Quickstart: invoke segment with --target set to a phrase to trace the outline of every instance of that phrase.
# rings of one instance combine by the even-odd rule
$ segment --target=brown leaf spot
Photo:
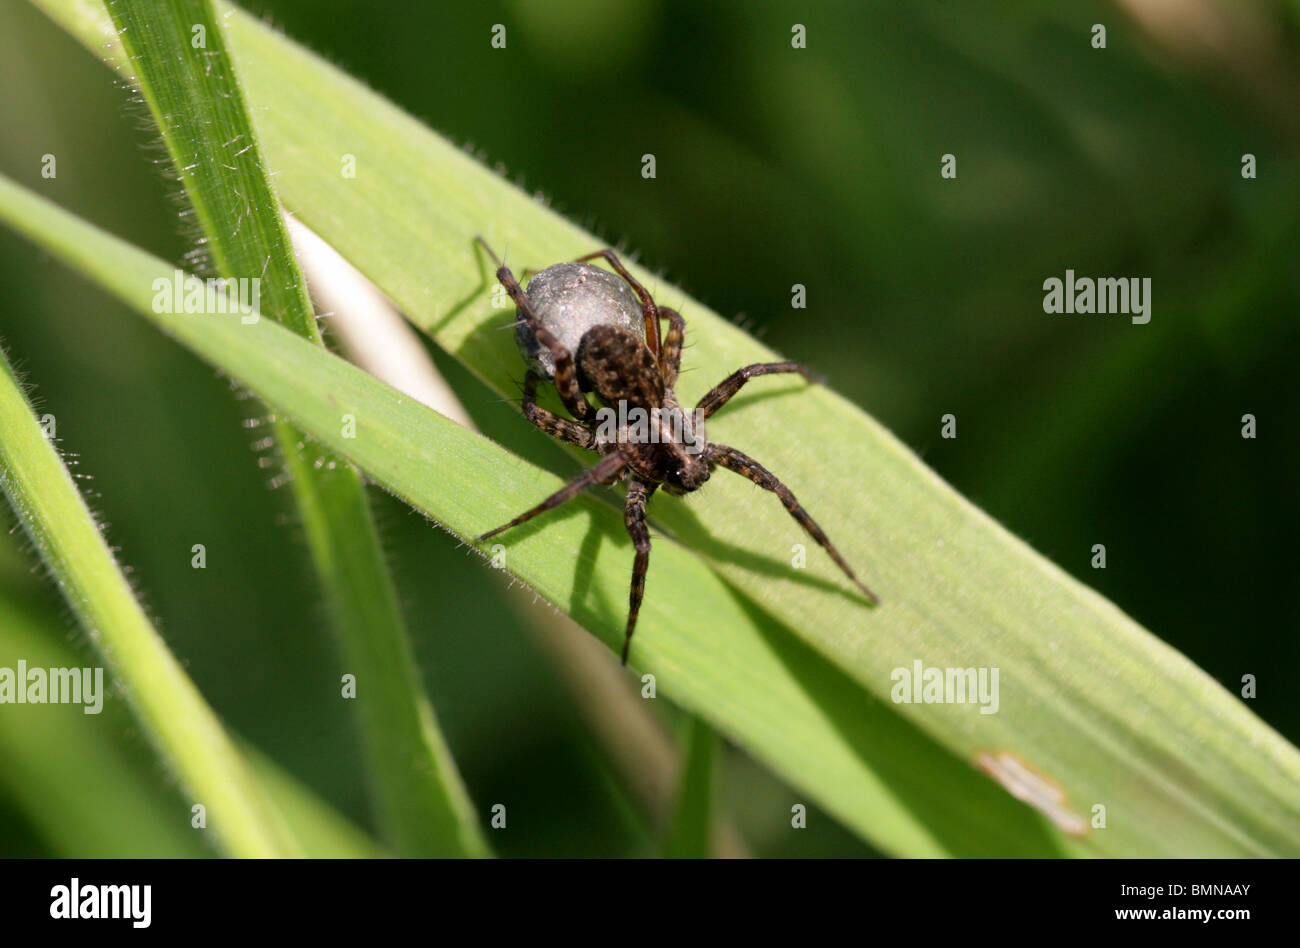
[[[976,763],[981,770],[996,780],[1012,795],[1037,809],[1051,820],[1062,831],[1073,836],[1085,836],[1090,830],[1088,822],[1069,808],[1066,792],[1059,784],[1039,772],[1013,753],[1006,751],[982,751],[977,754]]]

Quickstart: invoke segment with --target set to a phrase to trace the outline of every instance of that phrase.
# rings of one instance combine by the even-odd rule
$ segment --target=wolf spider
[[[776,495],[794,518],[874,606],[879,600],[857,577],[823,531],[781,481],[759,463],[732,447],[706,441],[703,424],[752,378],[779,373],[797,373],[813,381],[806,367],[791,361],[752,364],[735,371],[700,400],[692,417],[683,412],[674,392],[682,356],[685,322],[677,311],[658,305],[609,248],[537,272],[526,291],[480,236],[476,240],[497,265],[496,276],[518,309],[517,338],[524,356],[532,363],[524,382],[522,408],[525,419],[551,436],[603,455],[596,464],[536,506],[477,538],[480,543],[566,502],[594,484],[628,483],[623,517],[635,551],[622,662],[625,666],[644,593],[651,544],[645,515],[648,499],[660,487],[677,496],[700,489],[718,465],[741,475]],[[590,391],[607,408],[641,408],[650,423],[634,432],[621,419],[615,439],[597,429],[598,413],[585,396]],[[562,417],[536,404],[537,386],[544,377],[553,382],[572,419]],[[602,257],[635,294],[635,300],[612,275],[585,262]],[[666,338],[661,337],[660,321],[670,323]]]

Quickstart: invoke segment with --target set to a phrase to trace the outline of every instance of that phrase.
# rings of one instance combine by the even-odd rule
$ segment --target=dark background
[[[1254,710],[1293,741],[1300,739],[1295,473],[1300,93],[1297,4],[1197,2],[1166,22],[1145,3],[890,2],[786,4],[755,2],[358,3],[341,0],[251,0],[245,5],[524,184],[724,314],[737,316],[776,351],[808,363],[898,434],[960,491],[1236,692],[1243,673],[1260,678]],[[341,703],[320,698],[340,674],[287,495],[268,489],[240,419],[257,410],[206,367],[10,232],[0,230],[0,338],[58,427],[154,618],[208,699],[231,724],[357,821],[368,825],[354,734]],[[509,796],[524,813],[496,843],[504,854],[606,855],[654,852],[653,837],[575,711],[573,701],[479,561],[385,495],[374,505],[430,692],[476,801]],[[26,4],[11,1],[0,11],[0,170],[131,241],[175,261],[189,248],[144,115],[105,67]],[[791,792],[736,751],[726,756],[721,797],[759,855],[864,854],[868,848],[814,812],[805,833],[785,831]],[[1042,282],[1071,268],[1080,275],[1152,278],[1152,322],[1136,327],[1125,317],[1045,316]],[[0,537],[0,587],[85,645],[16,537]],[[437,360],[478,424],[507,445],[534,437],[499,399],[437,353]],[[39,828],[0,778],[0,855],[61,852]],[[194,536],[207,539],[209,569],[189,568]],[[40,179],[40,155],[58,155],[58,179]],[[808,49],[790,49],[792,23],[807,25]],[[791,284],[807,286],[808,309],[790,309]],[[508,26],[507,50],[489,47],[492,24]],[[1092,544],[1106,544],[1108,569],[1090,569]],[[957,415],[958,439],[939,438],[944,413]],[[957,156],[957,179],[940,179],[942,154]],[[1242,414],[1258,417],[1258,439],[1240,437]],[[641,179],[642,154],[657,155],[657,179]],[[1242,154],[1257,156],[1258,179],[1242,180]],[[1091,47],[1092,24],[1107,25],[1107,49]]]

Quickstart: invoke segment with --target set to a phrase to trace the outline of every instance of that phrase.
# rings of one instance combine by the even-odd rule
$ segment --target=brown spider
[[[651,540],[646,521],[646,503],[658,487],[679,495],[699,489],[718,465],[739,474],[777,495],[787,510],[875,606],[879,600],[856,576],[823,531],[784,484],[760,464],[734,448],[706,441],[703,423],[755,376],[797,372],[811,381],[809,370],[794,361],[754,364],[735,371],[700,400],[692,417],[683,411],[675,394],[686,324],[678,312],[658,305],[609,248],[537,272],[526,291],[480,236],[476,240],[497,265],[496,276],[517,307],[516,340],[530,366],[523,389],[522,411],[526,419],[549,435],[602,455],[599,462],[536,506],[477,539],[481,542],[566,502],[590,486],[627,480],[624,522],[636,548],[622,661],[625,665],[643,597]],[[574,421],[536,405],[537,386],[543,377],[552,381]],[[603,257],[622,280],[585,262]],[[604,407],[597,411],[584,395],[590,391]],[[670,325],[666,339],[660,339],[660,321],[666,319]]]

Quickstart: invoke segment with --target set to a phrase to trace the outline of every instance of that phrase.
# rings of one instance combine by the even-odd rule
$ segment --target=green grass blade
[[[55,856],[74,858],[170,858],[210,856],[215,852],[204,833],[190,827],[188,805],[180,794],[159,777],[156,759],[149,753],[131,755],[122,745],[121,735],[133,726],[128,713],[109,695],[100,714],[86,715],[79,705],[6,705],[0,717],[0,791],[15,803]],[[66,625],[44,622],[41,611],[10,596],[0,594],[0,667],[15,668],[21,659],[30,667],[73,668],[86,666],[86,654],[66,645]]]
[[[148,106],[193,211],[193,222],[202,233],[202,258],[215,276],[260,279],[259,310],[309,340],[321,340],[304,280],[294,260],[289,237],[268,179],[223,30],[207,0],[106,0],[134,85]]]
[[[57,856],[72,858],[170,858],[208,856],[214,852],[205,833],[191,826],[189,806],[173,784],[159,780],[156,759],[129,746],[123,736],[134,729],[127,708],[110,693],[99,714],[86,715],[78,705],[9,705],[0,717],[0,788],[14,801]],[[373,841],[299,782],[245,742],[236,742],[268,801],[277,809],[307,857],[364,858],[385,855]],[[83,654],[68,644],[64,624],[48,609],[40,609],[12,594],[0,595],[0,667],[14,668],[21,658],[29,667],[74,668],[86,665]]]
[[[685,504],[658,499],[650,514],[708,562],[734,601],[710,600],[698,558],[658,541],[634,662],[658,675],[661,688],[821,800],[841,819],[891,852],[990,852],[989,825],[970,814],[988,814],[1023,851],[1041,852],[1069,845],[1060,828],[1082,835],[1086,850],[1109,855],[1300,855],[1300,753],[1203,672],[978,511],[858,408],[824,388],[768,379],[716,417],[709,434],[751,453],[789,483],[885,602],[881,609],[866,610],[816,548],[809,548],[806,570],[791,569],[791,545],[805,539],[777,504],[747,483],[721,476]],[[496,390],[509,395],[520,364],[505,326],[511,316],[491,306],[490,281],[468,241],[481,231],[518,266],[540,266],[596,248],[595,240],[359,84],[237,10],[227,26],[278,190],[287,205],[380,286],[408,315]],[[611,643],[623,622],[628,554],[612,512],[583,532],[593,507],[586,503],[510,537],[508,568]],[[680,291],[633,270],[689,321],[688,369],[679,390],[687,404],[733,368],[775,355]],[[999,667],[1002,693],[999,713],[983,716],[967,704],[891,704],[892,672],[919,660],[931,668]],[[544,495],[554,479],[530,477],[522,466],[492,482],[505,506],[484,505],[481,518],[433,514],[462,535],[477,533]],[[959,776],[981,762],[1039,807],[1050,828],[999,811],[996,785]],[[98,49],[104,29],[64,1],[42,0],[42,7]],[[777,705],[787,712],[802,704],[797,723],[764,718]],[[356,158],[356,179],[339,175],[340,151]],[[1090,817],[1098,805],[1106,808],[1107,828],[1092,828]],[[430,459],[442,479],[455,477],[448,459]],[[814,757],[818,775],[799,767]],[[566,552],[580,549],[577,570]]]
[[[306,858],[348,859],[384,857],[390,855],[363,831],[298,780],[251,744],[241,741],[239,746],[252,771],[256,774],[266,795],[270,798],[301,845]]]
[[[356,676],[358,708],[374,805],[382,835],[395,850],[409,856],[486,856],[487,845],[430,703],[423,691],[361,480],[355,470],[309,443],[292,425],[276,420],[272,425],[348,672]],[[217,276],[260,282],[260,311],[308,339],[320,343],[314,312],[260,154],[222,28],[207,0],[112,0],[108,3],[135,82],[156,121],[204,237],[202,246]]]
[[[0,482],[21,523],[91,638],[124,688],[145,728],[188,792],[190,800],[207,808],[207,824],[223,851],[243,857],[296,856],[298,847],[210,708],[174,659],[139,606],[86,505],[26,401],[6,357],[0,360]]]
[[[715,792],[716,753],[719,742],[715,733],[699,718],[692,717],[685,724],[682,756],[683,766],[678,796],[672,822],[665,837],[664,855],[669,858],[691,859],[707,858],[711,853],[712,818]]]

